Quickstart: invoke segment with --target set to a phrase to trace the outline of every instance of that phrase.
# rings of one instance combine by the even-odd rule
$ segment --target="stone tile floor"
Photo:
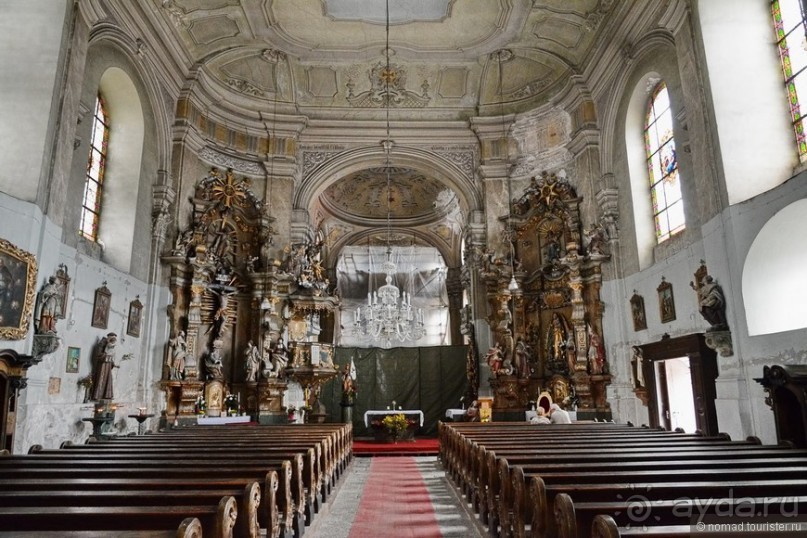
[[[460,495],[446,477],[443,469],[435,456],[420,456],[415,459],[429,493],[442,537],[451,538],[481,538],[486,535],[484,528]],[[346,473],[340,481],[335,492],[330,497],[305,533],[304,538],[348,538],[361,501],[364,486],[368,478],[372,458],[359,458],[353,459]],[[378,530],[377,536],[393,538],[401,536],[420,536],[416,529],[403,529],[385,528]]]

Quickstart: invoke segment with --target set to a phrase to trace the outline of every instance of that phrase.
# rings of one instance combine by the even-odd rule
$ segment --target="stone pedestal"
[[[512,375],[500,375],[489,380],[494,397],[493,406],[494,413],[517,411],[522,412],[527,409],[529,399],[527,391],[528,379],[520,379]]]
[[[257,410],[250,409],[250,412],[255,412],[260,417],[271,414],[284,415],[283,406],[283,396],[286,392],[286,382],[273,378],[260,381],[257,386],[258,395]]]
[[[195,419],[195,406],[198,399],[201,394],[204,385],[201,381],[181,380],[162,381],[162,387],[166,394],[166,408],[165,413],[166,419],[170,424],[176,417],[180,422],[188,419]]]
[[[353,410],[354,404],[349,404],[341,403],[342,411],[342,422],[347,424],[351,424],[353,420]]]

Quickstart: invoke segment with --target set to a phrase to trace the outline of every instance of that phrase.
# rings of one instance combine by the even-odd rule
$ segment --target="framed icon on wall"
[[[79,369],[80,357],[81,350],[77,347],[68,347],[67,355],[66,368],[66,373],[78,373]]]
[[[134,301],[130,302],[127,326],[127,335],[139,338],[140,334],[143,304],[139,300],[139,295]]]
[[[666,281],[664,277],[662,277],[662,282],[657,289],[659,299],[660,317],[662,323],[667,323],[676,320],[676,315],[672,284]]]
[[[91,325],[93,327],[105,329],[107,328],[111,301],[111,292],[106,286],[106,282],[104,282],[102,286],[95,291],[95,297]]]
[[[634,329],[634,331],[638,331],[647,329],[647,322],[645,308],[644,298],[634,290],[634,294],[630,299],[630,306]]]

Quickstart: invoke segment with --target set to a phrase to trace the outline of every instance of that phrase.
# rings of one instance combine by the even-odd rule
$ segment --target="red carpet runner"
[[[358,456],[375,455],[390,455],[394,454],[409,455],[437,455],[439,451],[439,441],[435,438],[416,438],[412,441],[403,441],[396,443],[378,443],[371,440],[354,439],[353,446],[354,454]]]
[[[376,538],[380,536],[392,538],[425,538],[440,537],[441,533],[426,485],[414,458],[405,456],[374,457],[370,466],[369,477],[365,485],[356,516],[350,531],[349,538]]]

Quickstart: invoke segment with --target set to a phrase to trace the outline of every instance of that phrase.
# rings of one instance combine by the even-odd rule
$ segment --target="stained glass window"
[[[673,132],[672,112],[670,106],[669,96],[665,83],[661,82],[654,88],[649,102],[645,125],[645,142],[652,203],[657,239],[659,244],[685,228],[685,222],[675,142]]]
[[[776,0],[771,3],[772,14],[776,33],[777,44],[782,65],[793,125],[800,157],[803,161],[807,159],[807,138],[805,132],[804,119],[800,111],[799,96],[807,96],[807,76],[805,70],[807,63],[807,26],[805,20],[805,14],[800,0]]]
[[[82,211],[79,231],[82,236],[93,241],[97,240],[104,174],[107,157],[107,148],[109,132],[109,122],[103,98],[99,94],[96,101],[86,175],[82,206]]]

